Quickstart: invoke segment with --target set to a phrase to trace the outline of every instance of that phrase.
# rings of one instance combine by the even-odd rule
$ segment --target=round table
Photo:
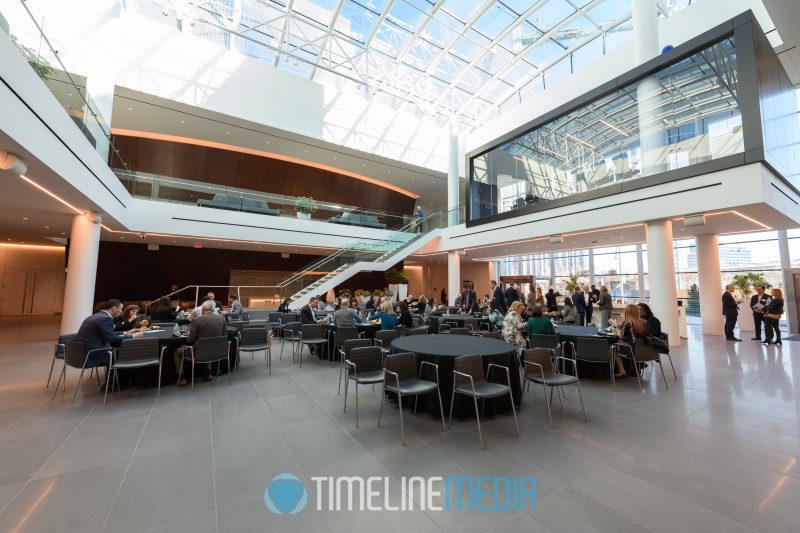
[[[488,322],[488,317],[483,316],[481,317],[476,317],[472,315],[450,314],[445,314],[441,315],[431,315],[430,318],[431,331],[434,333],[439,333],[439,324],[442,322],[454,322],[458,323],[459,327],[465,327],[466,320],[471,319],[476,320],[479,324],[482,322]]]
[[[464,355],[480,355],[484,364],[485,373],[490,363],[508,367],[511,387],[515,404],[519,405],[521,398],[521,388],[519,370],[519,362],[515,347],[503,341],[468,335],[433,334],[408,336],[392,340],[391,353],[410,352],[417,354],[419,365],[423,360],[439,366],[439,380],[445,414],[449,413],[450,399],[453,388],[453,371],[455,358]],[[454,415],[474,415],[474,408],[471,398],[459,395],[455,400]],[[485,413],[511,411],[511,406],[507,396],[492,400],[486,400]],[[505,371],[501,369],[493,369],[492,374],[486,376],[487,380],[507,384]],[[423,402],[431,399],[420,397],[420,408],[425,408],[431,412],[438,413],[438,404],[435,400]],[[435,374],[429,366],[425,365],[424,378],[435,381]]]
[[[563,344],[563,356],[573,358],[572,345],[577,348],[578,338],[604,338],[611,344],[615,343],[619,338],[614,335],[600,335],[597,328],[589,326],[580,326],[567,324],[558,326],[555,331],[562,343],[569,342],[573,344]],[[589,362],[577,361],[577,369],[578,373],[581,378],[610,378],[609,373],[608,366]],[[635,372],[633,365],[629,366],[627,360],[623,358],[626,367],[626,371]]]

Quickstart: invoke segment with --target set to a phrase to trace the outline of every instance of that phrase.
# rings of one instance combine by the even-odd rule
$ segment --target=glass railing
[[[113,169],[119,179],[132,196],[151,200],[194,205],[202,207],[274,216],[319,220],[332,223],[370,228],[380,230],[398,230],[412,223],[414,217],[410,214],[400,214],[374,210],[331,202],[261,192],[215,184],[138,172],[131,172],[120,169]],[[304,214],[301,212],[309,210],[313,213]]]
[[[21,1],[19,9],[3,10],[6,17],[13,13],[9,20],[9,36],[27,62],[59,102],[67,114],[105,162],[113,159],[115,166],[128,168],[126,159],[114,145],[107,119],[96,102],[89,93],[86,86],[86,78],[72,73],[66,67],[58,54],[58,44],[50,40],[43,30],[47,23],[55,20],[48,20],[43,13],[34,13],[28,2]]]

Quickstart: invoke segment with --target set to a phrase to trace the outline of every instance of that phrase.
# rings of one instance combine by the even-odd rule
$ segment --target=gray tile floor
[[[287,353],[268,377],[263,361],[246,359],[230,388],[225,380],[198,384],[194,396],[186,389],[166,386],[157,402],[154,389],[134,389],[115,394],[104,408],[96,383],[88,382],[72,406],[70,393],[52,400],[44,387],[58,323],[51,319],[0,319],[0,531],[173,531],[412,531],[416,533],[445,530],[478,531],[797,531],[800,520],[800,424],[797,387],[800,376],[800,342],[762,348],[756,342],[731,343],[690,330],[690,340],[672,353],[679,377],[668,390],[652,376],[641,393],[633,379],[620,382],[616,394],[605,381],[583,381],[590,423],[583,422],[573,391],[569,391],[564,411],[554,410],[555,429],[548,429],[541,391],[526,394],[520,417],[521,437],[515,437],[511,416],[500,416],[485,423],[486,451],[480,450],[473,420],[455,420],[449,433],[442,433],[440,421],[427,414],[407,417],[408,447],[400,445],[397,408],[387,407],[384,427],[376,428],[379,393],[366,386],[361,397],[361,429],[355,429],[354,412],[342,413],[342,397],[337,395],[338,367],[306,358],[303,369],[293,366]],[[536,512],[316,512],[312,503],[297,516],[273,515],[265,506],[262,495],[273,475],[291,471],[307,481],[312,476],[364,475],[391,476],[393,484],[404,475],[533,475],[538,482]],[[76,385],[77,373],[68,372],[68,391]]]

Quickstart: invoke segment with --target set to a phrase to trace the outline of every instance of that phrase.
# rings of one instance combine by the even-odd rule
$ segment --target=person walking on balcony
[[[414,229],[415,233],[422,233],[424,214],[422,207],[418,205],[416,208],[414,215],[414,223],[415,221]]]

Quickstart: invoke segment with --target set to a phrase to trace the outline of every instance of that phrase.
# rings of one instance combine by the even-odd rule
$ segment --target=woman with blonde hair
[[[632,348],[638,338],[646,339],[649,335],[649,327],[647,322],[640,317],[638,305],[630,304],[624,308],[624,320],[620,327],[619,340],[617,343],[618,352],[622,351],[627,354],[632,354]],[[617,370],[616,378],[623,378],[627,376],[621,356],[617,354],[616,358]]]
[[[502,335],[505,341],[515,345],[518,353],[526,348],[526,343],[525,332],[528,325],[521,316],[525,314],[526,305],[520,301],[514,301],[509,308],[503,322]]]
[[[784,310],[784,302],[782,290],[778,288],[773,288],[771,292],[772,298],[771,302],[767,305],[764,311],[765,325],[765,339],[761,344],[772,344],[781,345],[781,335],[779,327],[779,322]]]
[[[387,300],[380,305],[380,312],[372,316],[372,319],[380,319],[381,330],[388,330],[395,329],[397,325],[397,316],[395,313],[391,302]]]

